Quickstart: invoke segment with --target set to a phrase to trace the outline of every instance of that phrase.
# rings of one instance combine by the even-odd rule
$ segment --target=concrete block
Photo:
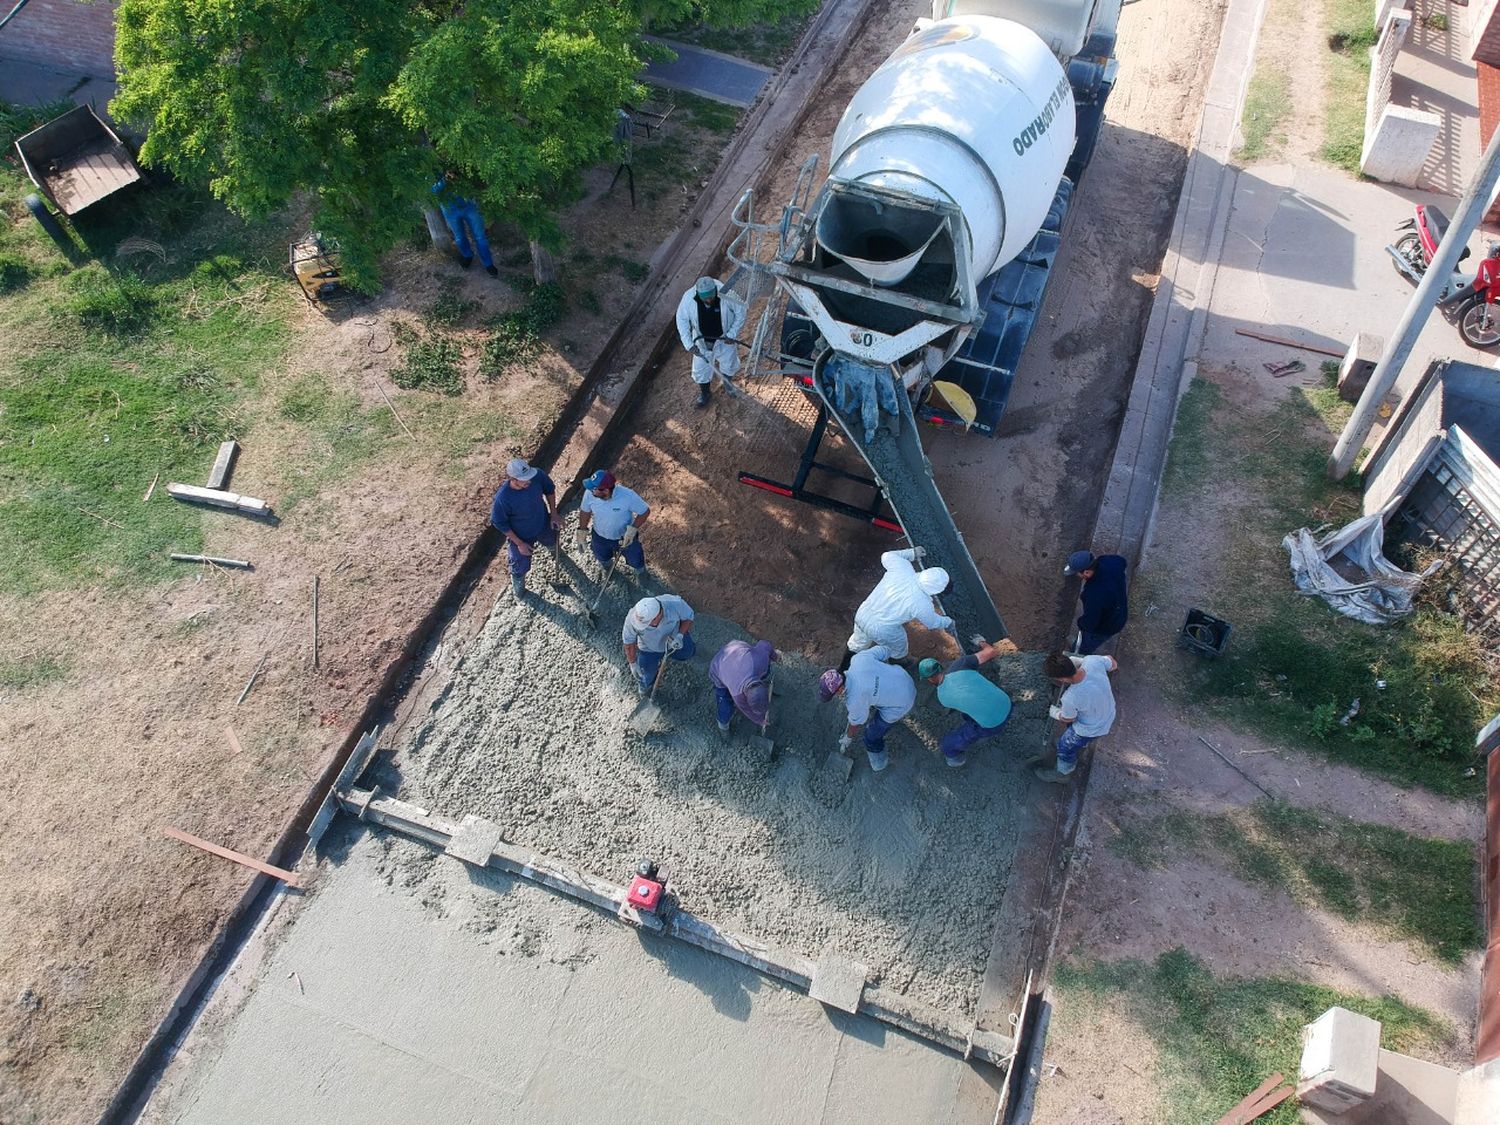
[[[467,813],[463,819],[457,833],[451,837],[445,853],[477,867],[487,867],[496,846],[502,838],[502,832],[499,826],[485,819]]]
[[[1454,1125],[1489,1125],[1500,1120],[1500,1058],[1466,1071],[1458,1077]]]
[[[1366,387],[1385,346],[1384,337],[1360,331],[1356,336],[1340,364],[1337,383],[1339,397],[1346,402],[1357,402]]]
[[[1373,1096],[1377,1086],[1380,1058],[1380,1022],[1339,1007],[1333,1007],[1303,1029],[1303,1048],[1296,1094],[1305,1105],[1332,1112],[1346,1112]]]
[[[828,952],[818,962],[813,972],[808,995],[824,1004],[851,1013],[856,1013],[868,975],[867,966],[836,953]]]
[[[1411,187],[1416,186],[1424,165],[1441,129],[1441,118],[1435,113],[1388,104],[1381,112],[1376,126],[1366,138],[1361,163],[1361,172],[1379,181]]]

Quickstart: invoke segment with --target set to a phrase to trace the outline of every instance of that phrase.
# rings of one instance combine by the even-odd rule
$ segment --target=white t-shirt
[[[585,490],[579,511],[591,515],[593,530],[606,539],[619,540],[635,517],[648,514],[650,509],[638,494],[626,487],[616,484],[609,498],[601,498],[591,490]]]
[[[638,627],[628,611],[622,630],[622,640],[624,644],[636,644],[641,651],[653,653],[665,652],[666,640],[673,632],[678,632],[681,622],[694,619],[694,612],[685,600],[675,595],[663,594],[657,596],[663,610],[661,621],[655,626]]]
[[[1108,675],[1111,665],[1111,658],[1102,654],[1072,658],[1075,665],[1084,671],[1084,679],[1065,688],[1060,701],[1060,718],[1072,722],[1075,733],[1082,737],[1097,738],[1109,733],[1116,715],[1116,708]]]
[[[916,686],[909,673],[897,666],[885,663],[889,656],[888,649],[878,645],[857,654],[852,658],[845,680],[846,709],[850,725],[864,725],[868,720],[871,709],[875,710],[888,723],[897,722],[911,710],[916,698]]]

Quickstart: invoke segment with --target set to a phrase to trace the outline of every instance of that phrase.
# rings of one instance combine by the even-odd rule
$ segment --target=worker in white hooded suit
[[[737,346],[734,342],[745,322],[746,309],[739,297],[711,277],[703,277],[682,296],[677,309],[676,324],[682,347],[693,355],[691,377],[698,386],[697,408],[706,406],[709,400],[712,376],[716,370],[727,385],[739,369],[740,362]]]
[[[933,599],[949,585],[949,574],[942,567],[931,567],[918,571],[912,563],[924,557],[925,549],[916,547],[911,549],[885,552],[880,558],[886,574],[856,612],[853,631],[846,644],[850,653],[857,653],[877,645],[885,646],[893,660],[902,660],[909,651],[905,625],[912,619],[931,629],[950,629],[954,620],[937,611]]]

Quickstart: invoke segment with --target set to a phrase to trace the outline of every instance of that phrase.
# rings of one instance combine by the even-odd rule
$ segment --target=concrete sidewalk
[[[651,938],[526,883],[485,875],[412,844],[345,826],[341,831],[357,837],[342,865],[298,909],[271,923],[281,939],[240,961],[223,990],[226,1010],[246,996],[238,1012],[214,1012],[176,1060],[142,1120],[156,1125],[286,1120],[401,1125],[419,1122],[550,1125],[645,1121],[744,1122],[981,1125],[992,1120],[1000,1072],[963,1060],[866,1019],[835,1013],[738,965],[671,941]]]
[[[679,42],[647,36],[648,41],[667,47],[677,54],[677,58],[669,62],[653,62],[647,66],[644,76],[645,81],[657,85],[682,90],[742,108],[753,103],[774,72],[769,68],[723,53]]]

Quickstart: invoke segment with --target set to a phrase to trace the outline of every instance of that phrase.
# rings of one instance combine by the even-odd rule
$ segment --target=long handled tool
[[[774,676],[770,676],[767,682],[768,691],[766,717],[760,725],[760,735],[751,737],[750,742],[751,748],[768,760],[772,756],[774,749],[774,742],[766,736],[771,712],[771,705],[774,694]]]
[[[599,591],[594,600],[584,611],[585,617],[590,628],[597,627],[598,623],[597,609],[603,597],[609,586],[620,558],[623,553],[623,548],[615,552],[608,570],[601,584]]]
[[[706,357],[710,364],[710,385],[715,374],[719,376],[721,386],[727,393],[736,398],[742,397],[743,392],[732,382],[732,378],[725,375],[720,368],[716,352],[716,344],[711,344],[699,337],[708,353]]]
[[[639,701],[628,720],[629,725],[639,734],[643,736],[648,733],[661,713],[660,707],[654,702],[657,691],[672,653],[664,652],[648,697]]]

